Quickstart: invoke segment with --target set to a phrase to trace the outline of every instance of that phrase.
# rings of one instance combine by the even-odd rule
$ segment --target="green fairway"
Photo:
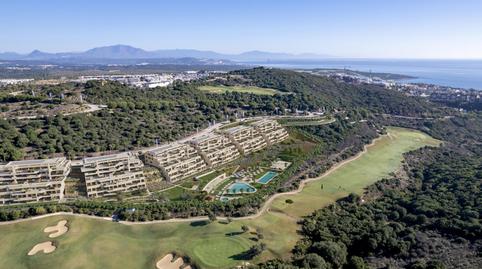
[[[267,95],[284,94],[288,94],[274,89],[268,88],[263,88],[252,86],[202,86],[198,89],[211,93],[215,93],[220,94],[228,92],[250,93],[260,95]]]
[[[170,223],[134,225],[130,226],[106,221],[70,216],[58,216],[14,224],[0,225],[0,259],[2,268],[142,268],[155,268],[155,262],[169,252],[176,251],[190,256],[194,262],[204,268],[227,268],[242,263],[235,257],[256,243],[249,239],[254,236],[251,232],[239,233],[242,225],[248,225],[252,231],[257,230],[262,232],[268,248],[257,261],[275,257],[287,258],[299,237],[297,233],[298,226],[296,222],[300,216],[306,215],[352,192],[361,193],[365,187],[395,171],[401,164],[403,153],[427,145],[437,145],[439,142],[420,132],[397,128],[389,128],[390,135],[377,140],[361,157],[346,164],[319,180],[308,183],[300,194],[284,195],[275,199],[268,212],[255,219],[245,220],[236,220],[228,224],[214,223],[203,225],[203,223]],[[54,225],[60,219],[68,219],[70,230],[65,234],[55,239],[59,247],[51,254],[38,254],[34,256],[27,256],[27,252],[36,244],[49,240],[48,235],[41,231],[47,226]],[[293,200],[294,204],[288,204],[284,201],[289,198]]]
[[[397,128],[389,128],[389,136],[384,137],[379,140],[361,157],[344,165],[325,177],[321,180],[313,181],[306,184],[301,193],[289,196],[295,203],[287,204],[285,201],[288,196],[276,199],[272,205],[272,209],[281,211],[292,216],[300,217],[307,215],[321,206],[324,206],[352,193],[356,193],[361,194],[366,186],[374,183],[394,171],[399,167],[403,157],[403,153],[428,145],[437,146],[439,142],[423,133],[405,129]]]

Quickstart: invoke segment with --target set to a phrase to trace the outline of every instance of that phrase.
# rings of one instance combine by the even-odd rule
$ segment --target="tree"
[[[247,251],[247,255],[249,259],[251,259],[261,254],[266,248],[266,244],[262,243],[254,245]]]
[[[350,257],[349,261],[346,267],[348,269],[369,269],[369,267],[363,259],[363,258],[357,256],[354,256]]]
[[[45,212],[47,212],[45,208],[41,206],[37,207],[35,209],[35,215],[42,215],[47,213]]]
[[[314,251],[328,262],[332,264],[334,268],[341,268],[346,262],[347,255],[347,251],[346,246],[342,243],[338,243],[330,241],[322,241],[320,242],[316,242],[312,247]]]
[[[314,253],[310,253],[306,255],[303,260],[302,263],[303,268],[310,269],[327,269],[330,267],[329,266],[323,258],[318,255]]]
[[[213,222],[217,220],[217,218],[215,214],[211,211],[208,212],[208,217],[211,222]]]

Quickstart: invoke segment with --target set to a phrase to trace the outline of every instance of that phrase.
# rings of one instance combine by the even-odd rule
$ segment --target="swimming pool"
[[[232,184],[231,184],[226,191],[227,194],[235,194],[248,193],[252,193],[256,192],[256,188],[246,183],[241,182],[237,182]]]
[[[258,183],[265,184],[269,183],[272,179],[278,175],[278,173],[271,171],[269,171],[266,173],[257,180]]]

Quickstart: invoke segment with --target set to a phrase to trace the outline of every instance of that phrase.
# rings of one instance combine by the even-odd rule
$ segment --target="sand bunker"
[[[68,231],[68,227],[66,226],[67,222],[66,220],[62,220],[58,222],[56,226],[50,226],[45,228],[44,231],[46,233],[52,233],[48,236],[51,238],[54,238],[62,235]]]
[[[45,241],[47,242],[40,243],[34,246],[28,253],[29,257],[30,256],[37,254],[39,252],[43,251],[43,253],[47,254],[52,252],[55,251],[56,248],[51,241]]]
[[[184,261],[181,257],[177,258],[174,262],[173,259],[174,258],[173,254],[168,254],[165,256],[155,264],[158,269],[179,269],[184,265]],[[187,265],[188,266],[183,267],[183,269],[191,269],[191,266]]]

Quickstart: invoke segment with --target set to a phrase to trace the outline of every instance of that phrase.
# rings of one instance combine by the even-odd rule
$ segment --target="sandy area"
[[[54,238],[60,236],[64,234],[68,231],[68,227],[66,226],[67,222],[66,220],[62,220],[58,222],[56,226],[50,226],[45,228],[44,231],[46,233],[52,233],[48,236],[51,238]]]
[[[168,254],[165,256],[160,260],[156,263],[156,268],[161,269],[180,269],[184,264],[184,262],[182,258],[181,257],[177,258],[174,262],[173,259],[174,258],[173,254]],[[184,269],[190,269],[192,268],[188,265],[189,266],[184,267]]]
[[[47,242],[40,243],[34,246],[28,253],[29,256],[35,255],[37,253],[43,251],[43,253],[47,254],[52,252],[55,251],[56,248],[51,241],[45,241]]]

